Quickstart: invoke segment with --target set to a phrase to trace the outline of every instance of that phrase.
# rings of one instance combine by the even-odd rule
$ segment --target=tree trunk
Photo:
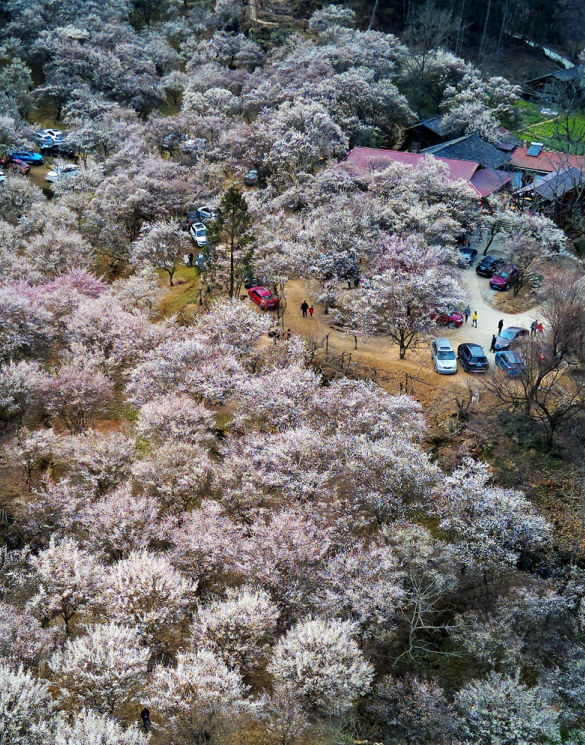
[[[372,28],[373,21],[376,13],[379,2],[379,0],[375,0],[375,2],[372,14],[369,22],[368,29],[366,30],[370,31]]]
[[[458,25],[457,32],[455,47],[455,54],[458,55],[459,53],[459,49],[464,21],[464,16],[465,4],[466,0],[462,0],[461,12]]]
[[[492,244],[495,237],[496,233],[492,233],[492,234],[489,241],[484,250],[483,254],[484,256],[488,254],[487,253]]]
[[[492,0],[488,0],[485,19],[480,47],[479,56],[482,57],[485,51],[485,46],[487,34],[487,30],[488,24],[491,8]]]
[[[234,294],[234,245],[233,240],[230,243],[230,275],[229,298],[233,298]]]
[[[500,56],[501,47],[501,43],[504,32],[507,19],[509,0],[505,0],[504,8],[500,30],[497,47],[496,53]]]

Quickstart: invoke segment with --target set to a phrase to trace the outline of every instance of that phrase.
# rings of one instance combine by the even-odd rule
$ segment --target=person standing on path
[[[535,320],[531,323],[530,330],[530,335],[535,337],[538,324],[538,322],[539,321]]]
[[[539,322],[537,325],[536,330],[539,334],[543,334],[544,330],[544,328],[542,322]]]
[[[492,338],[491,345],[489,351],[491,352],[495,352],[496,336],[497,335],[493,335]]]
[[[501,319],[500,320],[498,323],[498,335],[501,335],[502,330],[504,325],[504,321],[505,320]]]
[[[478,319],[478,316],[477,311],[474,311],[472,319],[472,323],[471,325],[476,328],[478,327],[477,323]]]
[[[468,321],[468,319],[471,313],[471,309],[470,309],[469,305],[465,307],[464,313],[465,323],[469,322]]]
[[[304,300],[301,306],[301,309],[303,318],[307,318],[307,312],[309,308],[309,306],[306,301],[307,300]]]
[[[152,723],[150,719],[150,713],[148,708],[144,707],[140,714],[140,716],[142,720],[144,730],[148,732],[148,728],[147,724],[151,725],[152,727]]]
[[[309,315],[311,319],[312,319],[314,311],[314,307],[311,305],[308,310]]]

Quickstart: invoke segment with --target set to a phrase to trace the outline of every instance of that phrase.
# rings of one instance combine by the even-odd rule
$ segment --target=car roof
[[[509,331],[523,331],[527,330],[522,327],[510,326],[512,327],[508,327],[504,330]]]
[[[250,291],[255,291],[259,294],[266,295],[264,296],[271,295],[272,295],[271,291],[266,288],[262,286],[257,286],[250,288],[249,292]]]
[[[472,343],[466,343],[461,345],[462,346],[466,347],[471,351],[480,351],[483,355],[483,349],[480,344]]]
[[[447,338],[437,338],[434,340],[436,347],[437,345],[437,349],[445,349],[452,350],[453,348],[451,341]]]

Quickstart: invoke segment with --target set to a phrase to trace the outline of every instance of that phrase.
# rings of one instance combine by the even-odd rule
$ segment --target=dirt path
[[[392,375],[404,373],[424,379],[436,389],[462,388],[470,377],[460,370],[456,376],[444,376],[433,373],[428,346],[424,345],[419,349],[407,352],[407,360],[399,360],[397,347],[384,337],[359,338],[356,351],[354,336],[331,328],[332,316],[324,314],[323,305],[317,301],[321,293],[318,283],[298,280],[293,280],[286,285],[287,307],[284,317],[284,327],[301,335],[309,341],[325,344],[328,335],[329,351],[338,354],[351,352],[352,359]],[[504,320],[504,328],[514,325],[529,328],[532,321],[538,318],[538,306],[519,314],[507,313],[493,307],[490,302],[498,293],[489,288],[489,280],[476,274],[475,267],[461,272],[461,279],[469,294],[471,310],[478,312],[478,329],[471,328],[471,319],[459,329],[437,328],[437,335],[449,338],[455,348],[464,341],[481,344],[492,365],[496,356],[489,352],[492,336],[497,330],[499,319]],[[304,299],[315,307],[314,318],[303,318],[300,307]],[[495,239],[488,252],[500,256],[503,252],[503,245]],[[486,244],[484,242],[475,246],[481,255]]]
[[[488,278],[478,276],[474,267],[462,272],[461,279],[469,294],[471,312],[477,311],[478,317],[478,325],[477,329],[471,327],[471,319],[459,329],[447,329],[444,335],[452,341],[454,347],[465,342],[481,343],[491,363],[495,360],[495,355],[489,351],[493,334],[497,334],[499,320],[504,320],[504,328],[511,326],[518,326],[529,328],[532,322],[539,317],[538,306],[521,313],[506,313],[500,309],[494,308],[491,302],[501,292],[490,289]],[[503,254],[502,244],[496,240],[490,248],[489,254],[498,256]],[[475,247],[479,252],[479,260],[487,243],[483,242]]]

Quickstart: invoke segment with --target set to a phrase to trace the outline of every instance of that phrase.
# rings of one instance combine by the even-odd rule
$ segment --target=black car
[[[476,273],[481,276],[491,278],[496,272],[505,263],[503,259],[491,255],[487,255],[480,260],[476,267]]]
[[[261,285],[262,283],[260,279],[253,277],[249,276],[245,276],[244,279],[243,283],[245,288],[249,290],[253,287],[256,287]]]
[[[57,140],[52,144],[41,144],[40,147],[41,153],[45,156],[68,158],[73,159],[77,157],[77,152],[76,147],[64,140]]]
[[[508,349],[524,337],[528,336],[529,333],[527,329],[520,327],[509,327],[505,329],[498,335],[494,346],[496,351],[502,351]]]
[[[458,266],[462,268],[468,268],[472,266],[478,254],[478,251],[471,248],[465,247],[459,249],[459,257],[457,263]]]
[[[460,362],[465,372],[474,373],[485,373],[489,368],[489,362],[482,347],[477,344],[470,343],[459,345],[457,351]]]

